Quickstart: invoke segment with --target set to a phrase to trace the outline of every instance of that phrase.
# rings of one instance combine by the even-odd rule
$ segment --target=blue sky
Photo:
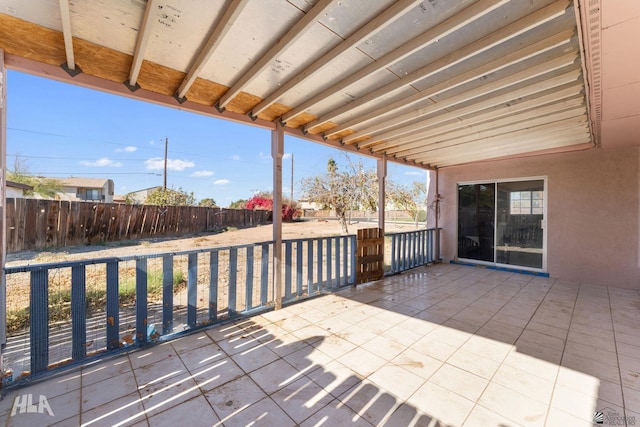
[[[7,168],[12,171],[16,155],[24,161],[32,174],[60,178],[72,176],[114,179],[116,194],[124,193],[163,184],[164,140],[168,137],[168,186],[194,192],[197,199],[212,198],[222,207],[238,199],[248,199],[255,191],[272,191],[272,160],[270,154],[270,134],[268,130],[130,99],[9,70],[7,77]],[[346,158],[339,150],[297,138],[286,136],[283,166],[283,194],[289,197],[291,178],[291,153],[294,159],[294,198],[302,197],[299,187],[301,178],[322,174],[326,171],[327,160],[332,157],[340,164],[346,164]],[[388,179],[406,185],[426,179],[426,171],[388,162]],[[352,161],[362,160],[367,168],[375,168],[375,159],[349,154]]]

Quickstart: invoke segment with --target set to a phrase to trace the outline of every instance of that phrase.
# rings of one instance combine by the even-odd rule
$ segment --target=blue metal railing
[[[236,317],[254,314],[270,309],[274,306],[272,242],[251,244],[160,254],[86,260],[5,268],[7,290],[18,287],[29,293],[28,316],[21,331],[11,331],[4,353],[6,367],[13,369],[15,379],[28,378],[64,364],[85,361],[88,357],[168,339],[173,335]],[[355,283],[356,235],[283,240],[283,305]],[[388,274],[393,274],[435,261],[436,230],[418,230],[404,233],[389,233],[386,237],[390,244]],[[123,296],[128,285],[130,297]],[[69,292],[69,299],[59,298]]]
[[[273,241],[251,244],[181,252],[11,267],[4,269],[9,287],[19,286],[29,290],[28,332],[11,334],[4,352],[6,365],[26,377],[39,374],[61,364],[81,361],[94,354],[119,350],[124,347],[141,346],[186,330],[192,330],[215,322],[270,309],[274,306],[272,279],[273,265],[271,258]],[[283,241],[284,257],[283,273],[285,289],[282,302],[288,303],[354,283],[353,256],[355,249],[355,235]],[[62,303],[70,305],[70,320],[58,321],[51,309],[59,302],[56,292],[70,287],[70,300]],[[135,282],[135,298],[126,302],[121,299],[123,282]],[[103,295],[104,305],[98,308],[87,300],[88,291]],[[150,284],[154,277],[161,277],[160,292],[151,293]],[[177,271],[186,277],[186,283],[174,283]]]
[[[422,229],[413,231],[398,233],[386,233],[384,237],[391,240],[390,245],[390,250],[385,255],[386,261],[389,266],[385,274],[396,274],[423,265],[437,261],[440,255],[438,250],[440,229]],[[391,255],[387,259],[386,255]]]

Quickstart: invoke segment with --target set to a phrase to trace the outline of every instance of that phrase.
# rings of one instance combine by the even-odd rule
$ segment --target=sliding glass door
[[[462,258],[492,262],[494,261],[495,232],[494,228],[495,212],[495,183],[460,185],[458,189],[458,256]]]
[[[515,266],[537,269],[544,269],[544,235],[545,183],[541,178],[536,180],[459,184],[458,189],[458,257],[462,259],[473,260],[500,265]]]

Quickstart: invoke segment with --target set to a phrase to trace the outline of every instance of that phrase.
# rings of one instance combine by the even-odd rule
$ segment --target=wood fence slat
[[[26,249],[36,249],[36,236],[37,218],[38,214],[37,209],[38,200],[28,200],[26,204],[26,212],[24,229],[23,230],[24,234],[22,238],[27,244]]]
[[[6,237],[7,252],[13,252],[17,246],[19,241],[18,237],[20,224],[19,223],[18,218],[15,213],[17,209],[17,204],[18,204],[16,199],[7,199],[6,208],[6,218],[7,222]]]

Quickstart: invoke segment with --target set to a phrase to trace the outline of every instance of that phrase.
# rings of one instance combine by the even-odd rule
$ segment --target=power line
[[[49,156],[44,156],[28,155],[20,153],[8,153],[6,157],[18,157],[26,159],[40,159],[63,160],[88,160],[88,157],[71,157]],[[111,160],[118,161],[146,161],[151,158],[145,158],[111,157],[107,157]],[[263,166],[264,164],[260,162],[255,162],[244,160],[232,160],[235,162],[252,165]],[[219,158],[210,156],[197,155],[198,157]],[[160,156],[153,156],[154,159],[163,158]],[[174,155],[179,153],[173,152]],[[195,156],[197,154],[192,154]]]
[[[78,138],[78,136],[59,134],[40,131],[31,129],[27,129],[11,127],[7,127],[7,130],[19,131],[20,132],[30,133],[42,135],[52,136],[64,138]],[[100,140],[96,142],[105,144],[121,146],[125,147],[132,146],[132,144],[112,142],[110,141]],[[135,146],[138,148],[143,149],[153,150],[157,151],[159,149],[156,147]]]
[[[7,157],[19,157],[27,159],[42,159],[65,160],[87,160],[87,157],[71,157],[49,156],[42,156],[26,155],[19,153],[15,154],[11,153],[7,153]],[[110,160],[124,160],[145,161],[149,158],[131,158],[113,157],[109,157]]]
[[[97,143],[100,143],[125,147],[130,146],[134,146],[139,149],[157,151],[163,152],[163,147],[159,146],[153,146],[135,145],[132,143],[120,143],[102,140],[98,140]],[[11,127],[7,127],[7,130],[10,130],[28,133],[66,138],[79,138],[76,136],[52,133],[29,129]],[[218,160],[219,156],[212,156],[201,153],[196,153],[172,150],[170,154],[177,154],[194,156],[208,158],[214,158]],[[242,161],[244,163],[248,163],[252,164],[252,162]],[[139,160],[137,159],[129,159],[132,160]]]
[[[80,173],[58,172],[31,172],[30,175],[65,175],[69,176],[78,175],[146,175],[161,176],[163,175],[158,173],[144,172],[84,172]]]

